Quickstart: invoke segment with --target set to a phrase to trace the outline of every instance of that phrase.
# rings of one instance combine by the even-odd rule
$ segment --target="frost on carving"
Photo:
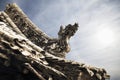
[[[67,60],[65,58],[65,54],[69,52],[70,50],[69,41],[71,37],[75,34],[78,28],[78,24],[76,23],[72,25],[70,24],[64,27],[62,25],[58,33],[58,38],[52,38],[47,35],[34,24],[32,22],[16,4],[8,4],[5,10],[0,12],[0,80],[48,80],[107,80],[111,76],[107,75],[107,74],[106,70],[102,68],[98,68],[90,66],[85,65],[85,64]]]

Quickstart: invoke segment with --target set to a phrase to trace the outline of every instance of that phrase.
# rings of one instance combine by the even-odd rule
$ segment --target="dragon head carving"
[[[67,25],[64,29],[63,26],[61,26],[59,31],[58,34],[59,38],[62,39],[60,38],[65,39],[66,39],[66,37],[69,39],[75,34],[78,29],[79,25],[78,27],[78,23],[73,24],[75,25],[68,24],[70,25]]]

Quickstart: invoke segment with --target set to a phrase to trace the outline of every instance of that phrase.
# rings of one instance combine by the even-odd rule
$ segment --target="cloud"
[[[66,25],[70,23],[78,22],[80,26],[78,31],[73,38],[72,37],[70,43],[71,47],[71,51],[68,55],[67,53],[67,59],[74,60],[79,62],[83,62],[100,67],[102,67],[106,69],[111,75],[111,80],[118,80],[120,75],[118,74],[120,71],[119,69],[120,65],[120,57],[119,59],[120,53],[119,55],[120,49],[120,26],[119,28],[120,22],[120,4],[119,6],[120,0],[51,0],[53,1],[45,0],[37,0],[39,1],[27,0],[24,1],[20,0],[11,0],[11,2],[16,2],[23,10],[35,24],[37,24],[40,28],[41,29],[49,35],[55,37],[57,37],[57,33],[60,25]],[[94,36],[102,29],[106,29],[104,28],[108,28],[110,29],[114,32],[115,36],[114,35],[115,39],[114,44],[109,45],[111,46],[102,47],[98,44],[99,42],[100,41],[96,41],[96,37]],[[2,0],[3,4],[0,4],[2,6],[7,2],[6,0],[4,1]]]

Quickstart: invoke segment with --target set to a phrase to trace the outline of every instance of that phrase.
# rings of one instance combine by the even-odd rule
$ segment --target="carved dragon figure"
[[[56,39],[50,38],[28,19],[27,17],[22,11],[16,4],[8,4],[5,11],[4,12],[0,12],[0,80],[27,80],[25,79],[32,80],[80,80],[104,80],[109,79],[110,76],[106,74],[108,73],[102,68],[98,68],[90,66],[88,66],[82,63],[79,63],[72,61],[64,59],[65,55],[65,53],[69,52],[70,48],[69,47],[69,39],[74,35],[77,30],[78,26],[77,22],[73,25],[67,25],[64,29],[61,25],[59,32],[58,33],[58,38]]]
[[[54,39],[49,37],[43,32],[39,29],[38,29],[36,25],[32,23],[22,11],[16,4],[8,4],[5,11],[13,21],[18,27],[23,34],[30,40],[35,44],[39,46],[46,51],[56,56],[64,58],[66,53],[68,53],[70,51],[69,40],[76,32],[78,28],[78,24],[76,23],[73,25],[70,24],[65,27],[65,28],[64,30],[62,26],[61,25],[60,31],[58,33],[59,38],[57,39],[58,38]]]

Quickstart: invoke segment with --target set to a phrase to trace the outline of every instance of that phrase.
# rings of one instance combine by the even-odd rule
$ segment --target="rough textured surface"
[[[58,38],[54,39],[48,36],[43,32],[35,25],[31,22],[28,18],[16,4],[8,4],[5,11],[1,11],[0,14],[0,80],[27,80],[25,79],[32,80],[104,80],[109,79],[109,75],[107,75],[107,72],[103,69],[85,65],[85,64],[67,60],[65,58],[65,54],[70,51],[69,43],[69,39],[74,35],[78,28],[78,24],[76,23],[73,25],[69,24],[64,29],[61,25],[59,32],[58,33]]]
[[[58,33],[58,38],[54,39],[49,37],[43,32],[40,29],[39,30],[37,26],[32,23],[22,11],[17,5],[7,5],[7,6],[5,11],[15,24],[26,37],[35,44],[37,45],[46,51],[56,56],[61,57],[65,57],[65,54],[70,51],[70,48],[68,42],[71,36],[73,36],[77,30],[78,26],[79,25],[75,23],[74,25],[70,25],[70,24],[63,29],[63,28],[61,25],[60,31]]]

